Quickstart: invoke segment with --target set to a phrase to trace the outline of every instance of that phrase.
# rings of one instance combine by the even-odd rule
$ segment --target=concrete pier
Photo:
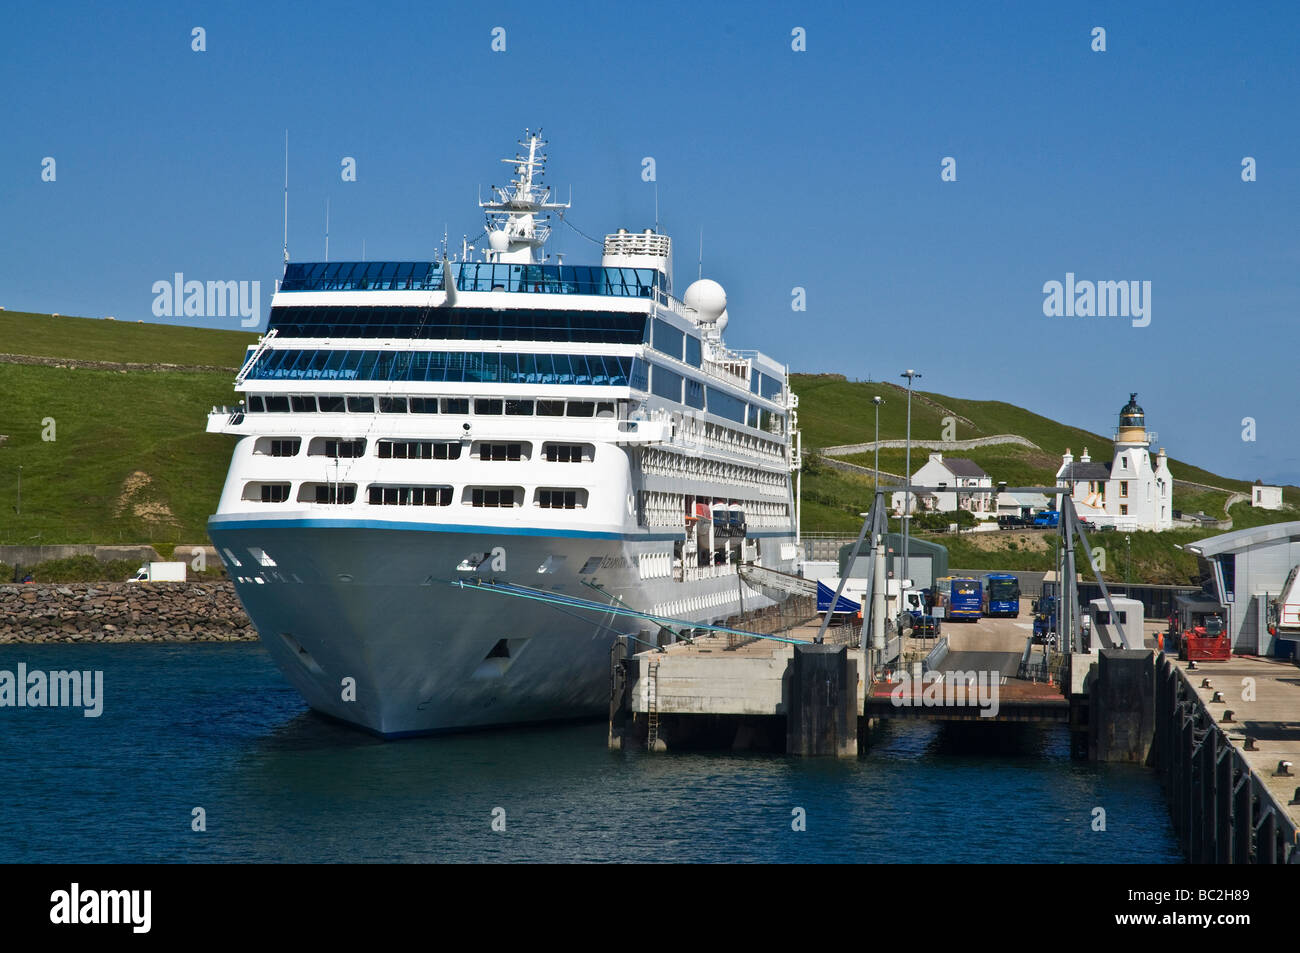
[[[1192,863],[1300,863],[1300,792],[1295,770],[1283,764],[1300,760],[1300,704],[1296,703],[1300,672],[1293,663],[1254,658],[1235,658],[1225,662],[1202,662],[1192,671],[1187,664],[1162,653],[1155,668],[1155,727],[1151,762],[1163,775],[1174,827]]]
[[[611,693],[621,693],[622,705],[611,703],[610,746],[654,743],[656,750],[693,748],[736,749],[758,748],[810,755],[856,756],[858,719],[861,708],[864,652],[848,643],[857,641],[857,630],[831,628],[823,645],[809,644],[818,629],[815,622],[783,634],[801,643],[763,639],[749,641],[715,633],[611,662],[625,671],[624,682],[611,674]]]

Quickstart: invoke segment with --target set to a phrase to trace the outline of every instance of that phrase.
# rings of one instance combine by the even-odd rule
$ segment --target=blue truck
[[[1053,510],[1048,510],[1037,513],[1034,517],[1033,522],[1034,527],[1040,527],[1055,528],[1059,526],[1060,512]]]
[[[951,581],[950,598],[946,616],[953,619],[965,619],[971,621],[979,621],[983,611],[982,585],[980,579],[955,577]]]
[[[1019,604],[1020,590],[1017,576],[1005,573],[989,573],[984,579],[986,597],[985,614],[991,617],[1000,616],[1015,618],[1019,616]]]

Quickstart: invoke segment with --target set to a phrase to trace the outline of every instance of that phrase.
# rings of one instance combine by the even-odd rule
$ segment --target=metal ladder
[[[654,752],[658,739],[659,725],[657,702],[657,683],[660,660],[651,658],[649,662],[647,688],[647,706],[648,724],[647,749]]]
[[[271,329],[261,337],[257,346],[248,357],[237,374],[235,381],[236,385],[242,384],[245,379],[263,353],[269,348],[272,341],[277,337],[278,329]]]

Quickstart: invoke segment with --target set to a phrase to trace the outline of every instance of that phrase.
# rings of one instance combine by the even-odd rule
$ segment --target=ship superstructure
[[[651,229],[608,234],[599,266],[556,265],[543,256],[552,214],[565,210],[541,183],[545,142],[530,132],[511,162],[515,178],[483,205],[488,224],[486,249],[436,261],[287,263],[263,338],[250,350],[236,380],[240,406],[214,409],[207,429],[240,437],[210,534],[266,647],[313,708],[386,736],[596,714],[607,705],[609,646],[618,635],[656,639],[625,617],[493,596],[448,584],[458,580],[488,580],[621,602],[640,610],[704,625],[771,603],[737,575],[744,563],[792,572],[796,558],[796,405],[784,366],[757,352],[732,352],[722,341],[729,317],[722,286],[703,278],[673,297],[671,239]]]

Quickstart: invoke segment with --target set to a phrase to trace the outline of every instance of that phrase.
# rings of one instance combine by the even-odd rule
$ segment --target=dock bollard
[[[1251,736],[1247,736],[1244,743],[1243,748],[1246,751],[1258,751],[1255,738]]]
[[[1225,723],[1234,723],[1234,711],[1230,709],[1226,709],[1223,714],[1221,721]]]
[[[1214,691],[1211,700],[1212,703],[1224,703],[1224,698],[1223,693],[1220,691]]]
[[[1291,776],[1290,768],[1292,767],[1292,762],[1284,760],[1280,760],[1278,764],[1276,775],[1284,777]]]

